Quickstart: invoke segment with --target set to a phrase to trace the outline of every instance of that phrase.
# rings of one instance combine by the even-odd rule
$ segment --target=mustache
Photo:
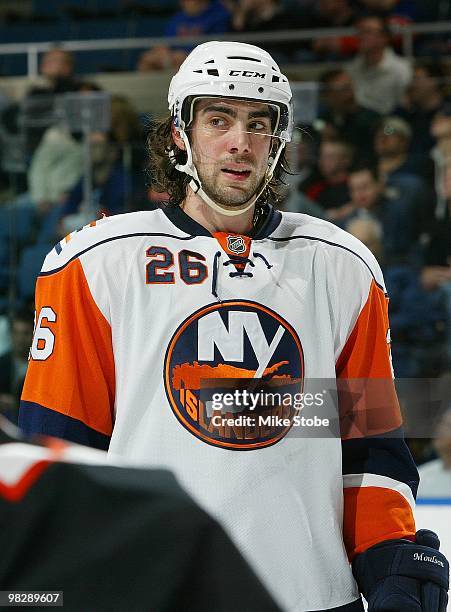
[[[240,154],[240,155],[233,156],[229,156],[220,161],[221,164],[226,164],[230,163],[235,164],[245,164],[249,166],[254,166],[255,164],[255,160],[253,156]]]

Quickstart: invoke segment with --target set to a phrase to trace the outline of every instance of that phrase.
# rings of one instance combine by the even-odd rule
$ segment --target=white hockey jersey
[[[107,217],[65,238],[48,254],[37,282],[36,299],[37,320],[20,412],[20,424],[27,432],[42,432],[110,450],[137,463],[171,469],[196,500],[220,521],[283,609],[292,612],[333,609],[356,601],[359,597],[348,559],[383,539],[415,536],[413,509],[418,474],[400,432],[401,420],[392,378],[386,296],[381,271],[373,256],[358,240],[329,223],[303,215],[271,211],[262,229],[253,238],[225,233],[212,235],[178,208]],[[315,428],[315,420],[330,415],[338,387],[337,423]],[[269,396],[277,399],[271,406],[266,401]]]

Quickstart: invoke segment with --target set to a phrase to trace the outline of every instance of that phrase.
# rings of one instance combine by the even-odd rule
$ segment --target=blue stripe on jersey
[[[54,248],[58,255],[62,252],[62,247],[60,243],[60,242],[56,244]]]
[[[437,505],[441,506],[443,505],[447,505],[451,506],[451,497],[422,497],[424,498],[419,498],[416,500],[416,504],[419,505]]]
[[[343,474],[353,474],[370,473],[388,477],[408,485],[415,499],[416,497],[419,481],[417,468],[403,437],[402,427],[380,436],[369,436],[362,438],[342,441],[342,466]]]
[[[109,446],[110,436],[105,435],[89,427],[77,419],[49,409],[39,404],[31,402],[21,401],[19,413],[19,428],[27,435],[42,434],[64,439],[69,441],[103,450],[107,450]]]
[[[111,237],[98,242],[88,247],[74,255],[60,267],[44,272],[39,273],[38,277],[50,276],[60,271],[70,264],[70,263],[84,254],[99,246],[112,241],[134,237],[141,237],[145,236],[152,237],[168,237],[173,239],[187,241],[195,239],[195,236],[180,237],[165,233],[159,233],[139,232],[141,233],[136,233]]]

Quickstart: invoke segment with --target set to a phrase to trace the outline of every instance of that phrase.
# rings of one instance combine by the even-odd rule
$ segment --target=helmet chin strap
[[[191,147],[187,136],[184,130],[179,128],[179,133],[186,147],[187,159],[185,164],[174,163],[174,167],[178,170],[187,174],[192,177],[189,185],[195,194],[200,196],[206,204],[216,212],[226,216],[238,216],[251,209],[254,205],[272,178],[276,166],[285,145],[285,141],[281,140],[277,151],[273,159],[271,156],[268,161],[268,168],[262,181],[261,186],[257,193],[251,200],[239,207],[232,209],[227,208],[218,204],[207,195],[203,189],[197,170],[193,161]],[[172,149],[169,153],[170,160],[175,162],[175,154]]]

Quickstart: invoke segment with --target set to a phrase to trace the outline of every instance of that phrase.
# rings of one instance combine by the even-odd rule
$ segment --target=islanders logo
[[[178,327],[167,348],[164,369],[165,389],[172,411],[181,424],[192,434],[204,442],[214,446],[234,450],[249,450],[262,448],[275,444],[287,434],[300,410],[297,398],[303,392],[304,369],[303,350],[297,333],[287,321],[266,306],[250,301],[232,300],[205,306],[191,315]]]

